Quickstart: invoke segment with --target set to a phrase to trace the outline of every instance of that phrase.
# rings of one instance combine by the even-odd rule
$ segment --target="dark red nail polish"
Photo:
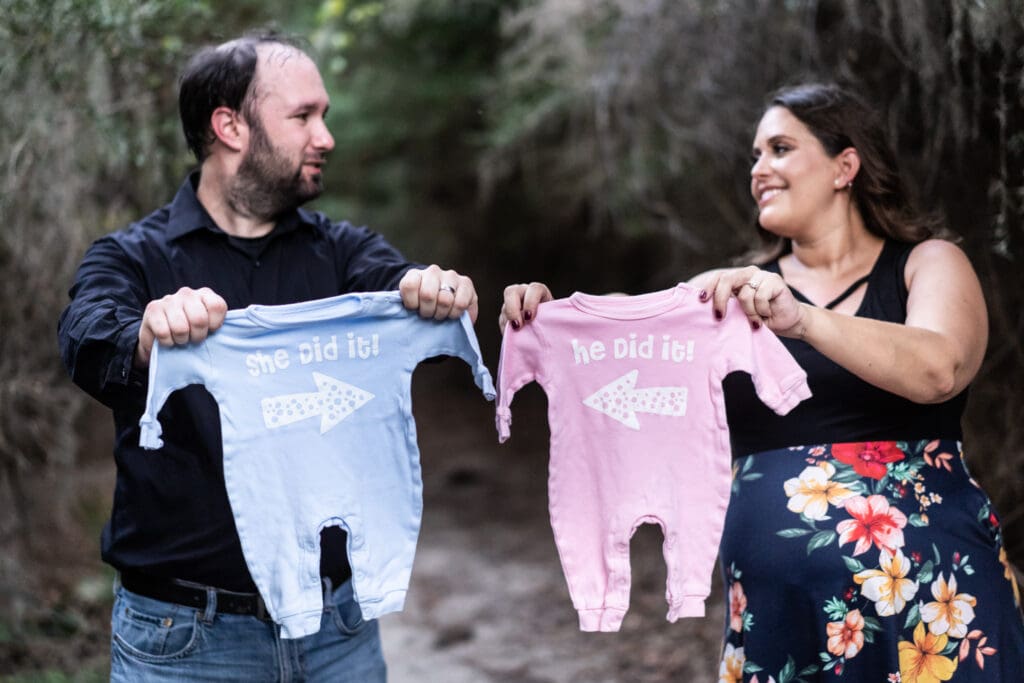
[[[760,329],[761,325],[759,322],[755,321],[754,320],[751,324],[753,330],[757,330]]]
[[[528,321],[532,319],[532,313],[529,311],[523,311],[523,316],[526,321]]]
[[[518,321],[512,320],[511,325],[513,329],[517,330],[521,327]]]
[[[721,312],[716,309],[714,312],[714,315],[717,320],[722,320],[723,316],[722,312]]]
[[[705,290],[701,289],[699,293],[699,300],[702,302],[706,302],[708,299],[708,294]]]

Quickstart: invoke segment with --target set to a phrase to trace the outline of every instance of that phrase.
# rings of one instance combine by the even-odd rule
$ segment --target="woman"
[[[1024,632],[1016,586],[1002,546],[999,521],[988,499],[969,476],[960,453],[961,421],[968,386],[981,365],[987,340],[986,309],[979,281],[962,250],[940,238],[932,222],[911,209],[892,153],[876,116],[855,96],[833,85],[805,85],[777,91],[763,114],[754,139],[750,189],[759,209],[759,228],[764,244],[758,266],[707,272],[691,280],[720,319],[730,298],[736,298],[754,328],[764,325],[777,334],[808,373],[813,396],[782,418],[760,404],[748,375],[729,375],[724,386],[734,459],[734,483],[720,553],[730,603],[720,681],[809,681],[826,680],[926,682],[941,681],[1020,681],[1024,671]],[[546,286],[536,283],[507,287],[499,324],[518,329],[536,316],[538,303],[552,298]]]

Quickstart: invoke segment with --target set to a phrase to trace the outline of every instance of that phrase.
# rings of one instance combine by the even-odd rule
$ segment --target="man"
[[[266,614],[244,560],[225,489],[218,407],[206,391],[194,385],[172,395],[160,417],[165,427],[163,449],[155,453],[140,450],[138,424],[146,394],[146,370],[154,344],[169,345],[200,341],[222,324],[227,309],[255,304],[283,304],[357,291],[400,289],[404,305],[431,319],[455,318],[467,310],[475,321],[478,299],[470,279],[448,269],[415,267],[378,235],[297,207],[321,194],[323,161],[335,144],[324,122],[329,99],[316,65],[299,47],[279,35],[252,35],[198,52],[181,78],[179,104],[186,139],[201,166],[184,182],[171,203],[125,229],[96,241],[84,256],[58,329],[63,360],[76,384],[113,409],[116,431],[117,480],[112,515],[102,534],[102,558],[120,571],[113,617],[112,680],[138,681],[203,680],[279,680],[382,681],[386,674],[376,622],[363,623],[351,590],[343,532],[333,526],[322,535],[321,574],[326,593],[320,633],[295,640],[284,639]]]

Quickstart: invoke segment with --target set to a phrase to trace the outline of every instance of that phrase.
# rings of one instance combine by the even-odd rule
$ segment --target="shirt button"
[[[261,266],[261,262],[260,260],[256,260],[254,263],[254,266],[258,268]]]

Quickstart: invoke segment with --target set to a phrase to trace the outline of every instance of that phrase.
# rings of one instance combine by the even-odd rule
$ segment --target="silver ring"
[[[450,284],[445,283],[440,285],[439,291],[448,291],[454,296],[457,290]]]
[[[760,281],[756,281],[752,279],[748,281],[745,284],[749,286],[754,290],[756,291],[761,283]]]

